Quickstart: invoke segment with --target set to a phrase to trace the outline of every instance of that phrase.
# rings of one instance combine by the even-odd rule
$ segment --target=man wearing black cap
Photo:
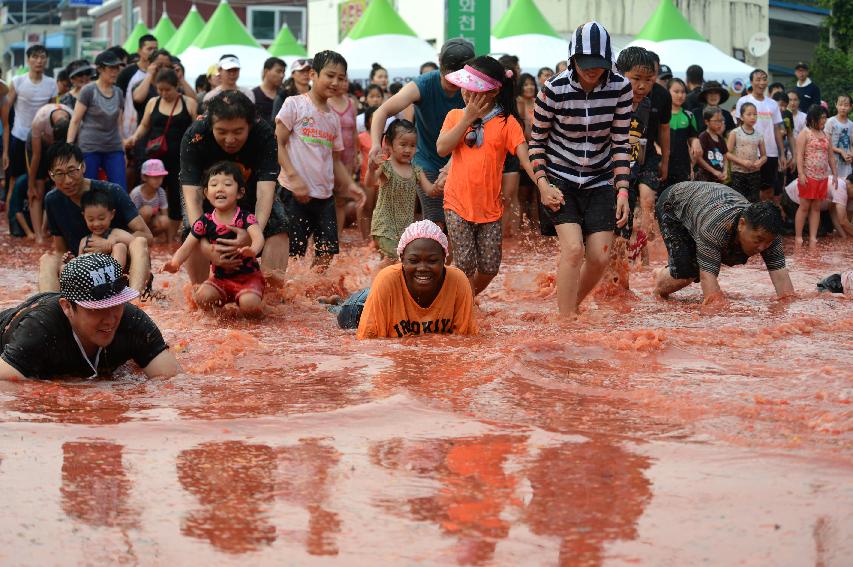
[[[817,85],[813,83],[809,77],[809,66],[804,62],[799,62],[795,67],[795,74],[797,78],[797,83],[794,90],[799,94],[800,102],[799,110],[805,114],[813,104],[820,104],[821,100],[821,95],[820,90]]]
[[[673,77],[673,74],[670,67],[668,65],[662,64],[661,66],[660,64],[656,83],[663,88],[667,89],[668,83]]]
[[[132,358],[148,377],[172,377],[178,372],[177,363],[156,325],[145,312],[128,302],[138,297],[138,292],[127,286],[127,279],[117,261],[105,254],[85,254],[69,262],[60,275],[60,293],[39,293],[17,306],[0,312],[0,379],[75,377],[92,378],[109,375]]]
[[[430,182],[435,182],[441,169],[447,164],[449,157],[440,157],[436,150],[436,142],[447,113],[453,109],[462,109],[465,105],[459,88],[444,79],[447,74],[460,70],[466,62],[475,56],[473,44],[461,38],[447,40],[442,47],[439,57],[439,70],[426,73],[406,85],[396,94],[383,103],[373,114],[371,133],[372,145],[368,159],[376,159],[382,152],[381,141],[387,119],[401,112],[410,105],[414,105],[417,134],[417,149],[413,164],[422,168]],[[425,218],[444,226],[443,196],[429,197],[418,186],[417,191]]]

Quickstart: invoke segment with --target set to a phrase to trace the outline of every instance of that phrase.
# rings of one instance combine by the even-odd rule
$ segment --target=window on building
[[[264,42],[270,42],[274,40],[283,25],[287,25],[298,42],[305,44],[306,20],[307,8],[295,6],[263,6],[259,7],[249,6],[247,10],[248,29],[257,40]]]
[[[96,39],[100,39],[105,41],[109,40],[108,22],[105,21],[98,24],[97,27]]]
[[[112,19],[112,39],[111,41],[113,45],[120,45],[123,43],[122,24],[122,20],[120,16],[119,16]]]
[[[141,7],[134,7],[132,11],[131,26],[132,30],[142,18],[141,13]]]

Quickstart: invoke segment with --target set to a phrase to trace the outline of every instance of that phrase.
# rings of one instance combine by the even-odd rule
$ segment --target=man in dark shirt
[[[158,49],[158,43],[156,38],[152,34],[147,34],[140,37],[138,44],[138,49],[139,61],[124,68],[119,74],[116,81],[116,86],[122,89],[122,91],[127,96],[127,92],[128,86],[132,78],[139,72],[143,74],[147,71],[150,60],[150,56]]]
[[[53,249],[41,257],[39,273],[39,290],[43,292],[59,290],[58,277],[64,255],[69,251],[74,255],[79,249],[79,242],[90,232],[85,222],[80,204],[83,194],[94,188],[104,189],[111,197],[116,213],[110,226],[131,232],[135,238],[128,248],[130,287],[141,293],[147,286],[150,274],[149,244],[154,240],[152,234],[125,191],[118,185],[98,180],[89,180],[84,177],[85,167],[81,150],[75,144],[57,143],[50,147],[47,154],[48,174],[56,185],[45,197],[44,203],[50,231],[53,236]],[[95,252],[110,253],[114,242],[109,239],[92,236],[85,252]]]
[[[797,78],[797,83],[794,89],[799,96],[800,101],[799,112],[807,113],[812,104],[821,104],[821,95],[819,87],[813,83],[809,77],[809,66],[803,62],[799,62],[795,67],[795,74]]]
[[[268,122],[275,128],[273,115],[272,114],[273,102],[282,86],[283,81],[286,68],[286,63],[281,59],[277,57],[270,57],[265,61],[262,76],[262,84],[252,89],[256,109],[258,117]]]
[[[39,293],[15,307],[0,312],[0,379],[75,377],[93,378],[110,374],[132,358],[148,377],[171,377],[177,373],[177,363],[157,327],[144,311],[126,303],[138,297],[138,292],[127,286],[127,279],[117,261],[106,254],[85,254],[67,263],[60,277],[60,293]]]
[[[185,223],[187,227],[212,207],[203,196],[201,184],[205,170],[215,163],[225,160],[236,162],[243,171],[246,187],[245,195],[238,201],[239,207],[254,213],[266,239],[261,261],[263,272],[285,271],[289,252],[288,227],[282,203],[276,196],[276,181],[280,170],[275,133],[271,125],[256,116],[254,104],[240,91],[224,91],[212,99],[204,116],[188,128],[181,143],[181,169],[180,176]],[[192,282],[200,283],[208,279],[209,261],[220,267],[235,267],[243,261],[235,251],[250,244],[246,229],[234,229],[238,236],[235,240],[220,240],[212,248],[203,240],[200,253],[192,255],[185,265]]]
[[[688,110],[695,113],[696,109],[701,106],[700,96],[704,81],[704,72],[701,66],[697,65],[690,65],[686,70],[686,76],[687,94],[683,107]]]
[[[786,268],[781,236],[783,225],[778,207],[772,202],[750,203],[732,188],[716,183],[688,181],[676,184],[664,190],[656,206],[661,232],[669,255],[668,267],[657,270],[655,292],[663,298],[695,282],[700,282],[706,302],[720,300],[722,293],[718,281],[721,264],[729,266],[745,264],[750,256],[761,253],[778,297],[794,295],[793,286]]]

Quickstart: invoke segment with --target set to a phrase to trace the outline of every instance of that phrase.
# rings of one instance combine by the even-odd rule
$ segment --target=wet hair
[[[706,106],[703,111],[702,116],[704,121],[708,121],[712,119],[716,115],[722,113],[722,109],[717,106]]]
[[[221,120],[244,119],[250,125],[254,123],[256,119],[256,111],[255,106],[245,94],[238,90],[230,90],[226,91],[222,91],[209,101],[206,113],[212,126],[216,120]]]
[[[787,105],[789,103],[789,99],[787,94],[783,91],[779,91],[775,93],[774,93],[772,97],[772,99],[778,103],[779,102],[783,102]]]
[[[282,59],[278,57],[273,56],[266,59],[263,66],[263,70],[269,70],[273,69],[277,65],[282,66],[285,71],[287,67],[286,62]]]
[[[143,47],[145,43],[150,42],[156,42],[158,41],[156,37],[154,35],[150,34],[144,34],[146,35],[141,36],[138,41],[138,48],[140,49]]]
[[[522,73],[519,77],[517,83],[517,89],[516,96],[522,96],[524,87],[527,81],[532,81],[535,90],[535,94],[538,94],[538,85],[536,80],[531,74],[527,73]],[[541,74],[541,68],[540,71]]]
[[[506,69],[513,70],[518,66],[519,62],[519,58],[514,55],[505,54],[498,58],[498,60]]]
[[[852,100],[850,95],[844,94],[839,94],[836,101],[836,107],[839,100],[845,99],[849,105],[853,99]]]
[[[162,82],[170,85],[177,88],[178,84],[178,78],[177,74],[175,70],[170,68],[160,69],[157,74],[154,81],[155,85]]]
[[[684,81],[679,78],[676,77],[671,79],[667,82],[667,89],[669,90],[675,84],[680,84],[685,90],[686,92],[686,85]]]
[[[241,169],[234,161],[224,160],[213,164],[212,166],[205,171],[202,181],[202,186],[206,192],[206,190],[211,177],[220,174],[232,176],[239,188],[245,189],[246,185],[246,182]]]
[[[767,72],[762,69],[756,68],[750,73],[749,78],[750,83],[754,82],[754,77],[759,74],[763,74],[763,75],[767,76]]]
[[[319,73],[326,67],[336,65],[341,65],[346,72],[347,68],[347,62],[343,55],[337,52],[329,50],[324,50],[315,54],[312,60],[312,67],[315,72]]]
[[[403,84],[399,82],[394,82],[389,85],[389,92],[392,96],[396,94],[403,88]]]
[[[384,92],[381,86],[377,85],[378,84],[371,83],[365,88],[364,92],[364,96],[367,97],[371,92],[375,90],[380,92],[378,93],[383,96],[384,96]]]
[[[44,45],[40,44],[34,44],[27,48],[26,53],[26,57],[28,58],[38,54],[43,54],[47,55],[48,53],[47,49]]]
[[[689,66],[686,70],[686,73],[685,73],[687,81],[692,84],[702,84],[704,81],[704,73],[702,67],[694,64]]]
[[[755,104],[751,102],[745,102],[741,105],[740,112],[741,116],[743,115],[746,109],[750,107],[757,111],[757,108]]]
[[[84,155],[78,146],[63,141],[52,144],[46,152],[46,162],[49,171],[57,164],[69,162],[73,159],[79,163],[84,163]]]
[[[628,46],[620,52],[616,63],[617,69],[622,75],[636,68],[642,71],[646,71],[651,73],[655,73],[655,64],[654,60],[646,49],[636,46]]]
[[[54,140],[64,140],[67,136],[67,131],[70,124],[70,117],[68,112],[60,108],[51,112],[49,116],[49,123],[50,121]],[[57,113],[61,113],[67,116],[60,118],[55,122],[53,122],[53,116]]]
[[[789,96],[789,100],[792,94],[797,96],[797,97],[799,101],[799,95],[796,90],[792,88],[793,89],[789,89],[786,94]]]
[[[754,230],[763,230],[772,235],[780,235],[783,231],[783,222],[779,208],[770,200],[751,204],[744,210],[742,215],[749,227]]]
[[[827,116],[828,114],[827,110],[820,105],[812,105],[806,115],[806,127],[814,129],[818,129],[819,127],[820,120],[822,116]]]
[[[373,115],[379,107],[377,106],[370,106],[365,109],[364,114],[364,121],[365,129],[369,132],[371,129]]]
[[[62,81],[63,82],[69,82],[70,80],[69,74],[68,74],[67,70],[63,69],[57,73],[56,77],[56,81],[58,82]]]
[[[110,211],[115,211],[115,205],[108,191],[100,188],[92,188],[81,196],[80,204],[81,210],[85,211],[87,208],[92,207],[102,206]]]
[[[768,91],[772,91],[776,89],[781,89],[783,92],[785,89],[784,84],[780,82],[773,82],[775,83],[771,83],[768,87]]]
[[[419,70],[419,74],[424,74],[427,72],[437,70],[439,69],[438,65],[435,62],[429,61],[421,65]]]
[[[659,55],[655,52],[650,50],[647,50],[649,54],[653,60],[656,65],[660,65],[660,59]]]
[[[404,119],[398,119],[393,120],[387,128],[384,134],[384,141],[390,146],[396,138],[404,134],[411,133],[416,133],[416,127],[411,121]]]
[[[209,79],[206,74],[200,74],[195,81],[195,90],[198,91],[202,90],[206,92],[211,91],[211,85]]]
[[[379,64],[378,63],[374,63],[371,65],[371,69],[369,75],[369,79],[372,83],[373,82],[375,75],[380,71],[385,71],[387,76],[387,69],[386,69]]]
[[[511,115],[521,122],[515,98],[515,86],[514,81],[511,77],[507,76],[507,71],[499,61],[489,56],[478,56],[466,64],[501,84],[501,87],[495,100],[502,108],[500,115],[506,120]]]
[[[114,45],[106,50],[113,53],[116,57],[122,61],[128,61],[129,57],[130,57],[127,51],[123,47],[119,45]],[[138,58],[138,54],[134,54]]]

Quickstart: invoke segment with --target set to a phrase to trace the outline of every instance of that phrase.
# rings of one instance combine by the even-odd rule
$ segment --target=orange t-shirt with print
[[[413,336],[437,334],[472,335],[478,331],[473,315],[473,297],[468,278],[458,268],[447,266],[441,290],[430,306],[424,309],[412,298],[405,283],[401,264],[395,264],[380,271],[373,282],[362,313],[357,333],[357,339]]]
[[[524,132],[518,121],[512,116],[508,116],[506,120],[500,116],[496,116],[484,124],[483,143],[480,147],[468,147],[463,138],[453,150],[450,168],[445,186],[444,207],[455,212],[467,221],[478,223],[487,223],[500,220],[503,214],[501,187],[504,163],[507,152],[515,155],[517,147],[525,142]],[[442,132],[448,131],[458,124],[465,110],[455,109],[448,112],[442,127]]]

